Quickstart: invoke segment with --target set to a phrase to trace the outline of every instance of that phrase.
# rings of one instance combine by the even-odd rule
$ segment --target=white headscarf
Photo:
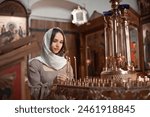
[[[67,60],[63,57],[65,56],[59,56],[53,53],[49,48],[50,48],[50,44],[52,40],[51,41],[51,36],[54,28],[55,30],[56,28],[62,31],[63,32],[60,28],[57,27],[53,28],[52,28],[47,31],[44,36],[43,41],[44,41],[42,47],[42,51],[41,56],[36,57],[31,60],[36,59],[48,66],[57,70],[58,70],[64,67],[64,65],[68,64],[67,63]]]

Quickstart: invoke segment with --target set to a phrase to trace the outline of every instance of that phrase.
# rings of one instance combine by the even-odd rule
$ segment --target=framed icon
[[[26,19],[25,17],[21,17],[7,16],[0,16],[0,30],[1,28],[0,33],[0,46],[2,46],[8,44],[8,43],[13,42],[26,36]]]
[[[138,28],[134,26],[130,26],[129,28],[130,38],[130,42],[131,56],[131,61],[134,66],[136,70],[140,70],[140,66],[139,53],[139,43],[138,32]]]
[[[143,26],[143,39],[144,53],[144,61],[145,69],[150,69],[150,23],[145,23],[147,24],[143,24],[142,28]]]

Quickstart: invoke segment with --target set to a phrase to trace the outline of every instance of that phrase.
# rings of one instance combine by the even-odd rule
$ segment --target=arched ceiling
[[[78,8],[76,7],[80,5],[77,4],[66,0],[32,0],[32,3],[29,4],[32,6],[30,6],[32,13],[31,11],[31,16],[40,16],[53,18],[58,19],[71,20],[71,12],[74,8]]]
[[[31,9],[42,8],[49,7],[53,7],[69,10],[71,11],[75,8],[77,8],[78,4],[68,1],[64,0],[37,0],[37,3],[36,1],[33,5],[32,3]]]
[[[92,12],[96,11],[100,13],[102,13],[102,12],[110,9],[110,5],[109,1],[111,0],[16,0],[19,1],[25,6],[27,10],[31,11],[30,18],[34,18],[32,17],[43,19],[43,18],[52,19],[60,20],[65,21],[70,21],[72,19],[71,12],[74,9],[78,7],[76,6],[81,6],[85,8],[86,8],[89,17],[94,13]],[[123,0],[122,3],[126,3],[131,4],[132,9],[137,7],[136,0]],[[0,0],[0,2],[4,1],[5,0]]]

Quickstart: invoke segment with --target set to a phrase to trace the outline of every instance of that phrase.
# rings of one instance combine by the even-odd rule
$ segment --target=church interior
[[[0,99],[13,100],[30,100],[31,98],[30,94],[31,92],[28,86],[28,75],[27,71],[28,67],[28,62],[30,59],[39,55],[41,50],[43,35],[49,29],[53,27],[60,27],[64,32],[66,37],[69,54],[69,61],[72,66],[74,75],[74,80],[56,84],[52,87],[52,99],[59,99],[59,95],[61,99],[98,100],[121,100],[145,100],[150,99],[150,0],[0,0],[0,30],[1,28],[0,37]]]

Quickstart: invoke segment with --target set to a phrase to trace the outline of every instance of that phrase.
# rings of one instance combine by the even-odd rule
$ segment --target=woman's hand
[[[57,76],[57,81],[62,81],[62,82],[66,81],[67,78],[59,76],[58,78]]]
[[[69,78],[65,75],[58,75],[55,80],[55,83],[60,84],[64,84],[64,82]]]

